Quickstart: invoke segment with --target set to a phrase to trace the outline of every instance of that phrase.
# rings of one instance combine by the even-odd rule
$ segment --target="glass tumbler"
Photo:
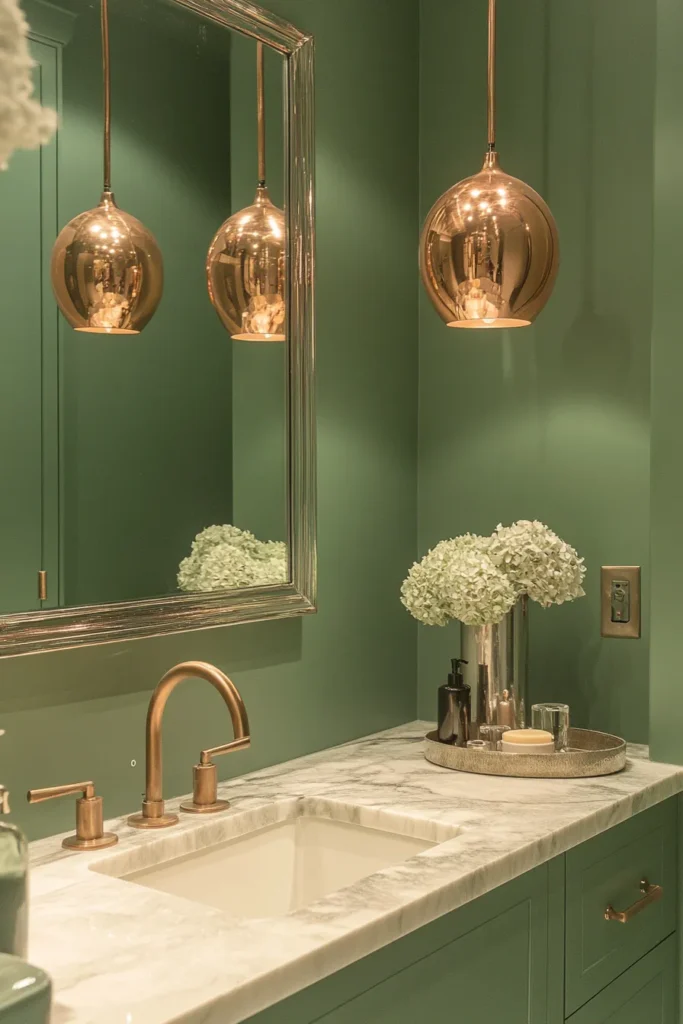
[[[500,751],[502,738],[505,732],[510,731],[510,726],[506,725],[483,725],[479,726],[479,738],[487,744],[488,749],[496,751]]]
[[[568,747],[569,715],[569,706],[561,703],[541,703],[532,705],[532,728],[541,729],[550,733],[553,737],[556,751],[566,751]]]

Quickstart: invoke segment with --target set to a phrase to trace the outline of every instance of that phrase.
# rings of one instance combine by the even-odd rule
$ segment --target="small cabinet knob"
[[[28,803],[36,803],[80,792],[82,796],[76,801],[76,833],[63,840],[62,847],[78,851],[88,851],[112,846],[118,842],[118,836],[103,830],[103,799],[95,795],[94,784],[91,780],[77,783],[31,790],[27,794]]]

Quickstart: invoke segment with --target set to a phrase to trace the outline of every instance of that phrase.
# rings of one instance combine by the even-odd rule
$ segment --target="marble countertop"
[[[122,817],[106,824],[121,837],[118,846],[86,855],[62,851],[59,836],[32,843],[31,961],[47,970],[54,982],[53,1024],[165,1024],[172,1021],[234,1024],[643,810],[683,790],[683,768],[649,762],[646,747],[630,747],[626,770],[610,777],[576,780],[532,780],[489,777],[451,772],[424,761],[421,742],[429,724],[416,722],[223,783],[218,793],[232,803],[228,811],[208,816],[181,815],[181,825],[158,832],[133,830]],[[303,799],[315,810],[347,821],[409,833],[439,845],[280,918],[239,920],[225,912],[113,877],[290,816]]]

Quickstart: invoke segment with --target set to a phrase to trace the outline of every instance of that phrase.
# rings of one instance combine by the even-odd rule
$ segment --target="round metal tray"
[[[425,757],[428,761],[452,770],[481,774],[514,777],[545,778],[575,778],[608,775],[622,770],[626,763],[626,742],[618,736],[591,730],[572,728],[568,731],[570,748],[567,752],[546,754],[519,754],[459,747],[439,742],[436,731],[428,733],[425,738]]]

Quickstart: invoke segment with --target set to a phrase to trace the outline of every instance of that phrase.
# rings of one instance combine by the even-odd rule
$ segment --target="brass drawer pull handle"
[[[612,920],[624,924],[628,923],[635,916],[652,904],[659,901],[663,895],[663,888],[659,885],[654,884],[650,885],[646,878],[640,881],[640,889],[643,894],[642,898],[634,903],[624,911],[617,911],[609,904],[604,913],[605,920]]]

